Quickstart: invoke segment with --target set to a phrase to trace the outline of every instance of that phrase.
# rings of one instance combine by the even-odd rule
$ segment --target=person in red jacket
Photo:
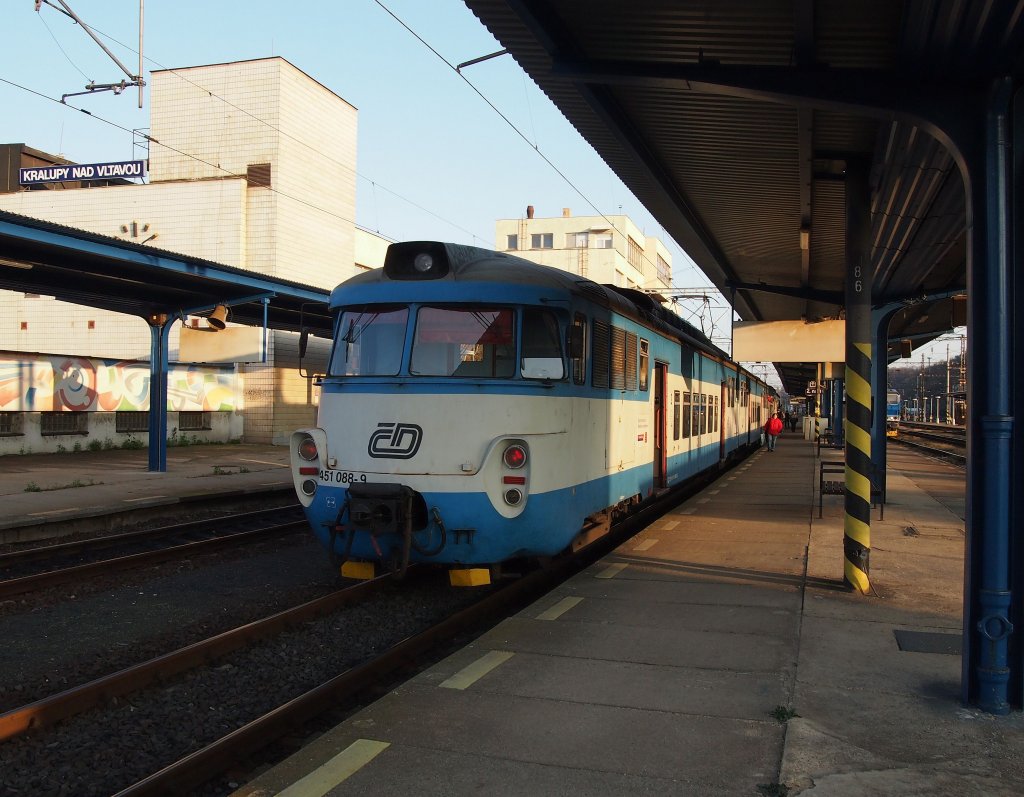
[[[764,429],[766,434],[768,451],[771,452],[775,450],[777,440],[783,429],[782,413],[778,413],[772,415],[765,424]]]

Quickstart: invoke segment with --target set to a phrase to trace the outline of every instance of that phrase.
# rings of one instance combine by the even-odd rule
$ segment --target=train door
[[[666,398],[666,382],[667,364],[659,362],[654,363],[654,454],[653,458],[654,470],[654,489],[665,488],[667,483]]]

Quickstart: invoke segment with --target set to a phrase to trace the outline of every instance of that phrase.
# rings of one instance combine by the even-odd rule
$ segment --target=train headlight
[[[443,243],[433,242],[414,241],[391,244],[388,248],[383,269],[384,273],[390,280],[425,280],[442,279],[449,275],[451,268],[447,246]]]
[[[503,454],[503,460],[505,465],[511,469],[519,469],[525,466],[528,458],[526,450],[524,446],[519,444],[514,444],[506,448]]]
[[[312,479],[306,479],[301,484],[301,490],[304,495],[308,496],[312,496],[315,494],[317,487],[317,482]]]
[[[300,457],[305,460],[310,461],[317,459],[318,455],[317,445],[312,437],[306,437],[297,445],[297,452]]]
[[[516,488],[510,488],[504,492],[504,499],[507,504],[511,506],[516,506],[521,503],[523,499],[523,495],[522,491]]]

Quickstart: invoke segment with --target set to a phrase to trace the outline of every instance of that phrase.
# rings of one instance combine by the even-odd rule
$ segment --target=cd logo
[[[379,423],[377,430],[372,433],[368,445],[368,455],[373,458],[409,459],[416,455],[421,443],[423,434],[421,426],[414,424],[389,422],[391,423]]]

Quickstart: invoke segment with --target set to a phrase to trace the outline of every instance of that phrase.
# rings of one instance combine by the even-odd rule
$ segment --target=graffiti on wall
[[[0,411],[40,412],[55,411],[145,411],[149,409],[149,363],[56,355],[17,355],[0,353]],[[236,377],[232,371],[205,365],[170,366],[168,374],[168,409],[172,411],[229,411],[238,408]]]

